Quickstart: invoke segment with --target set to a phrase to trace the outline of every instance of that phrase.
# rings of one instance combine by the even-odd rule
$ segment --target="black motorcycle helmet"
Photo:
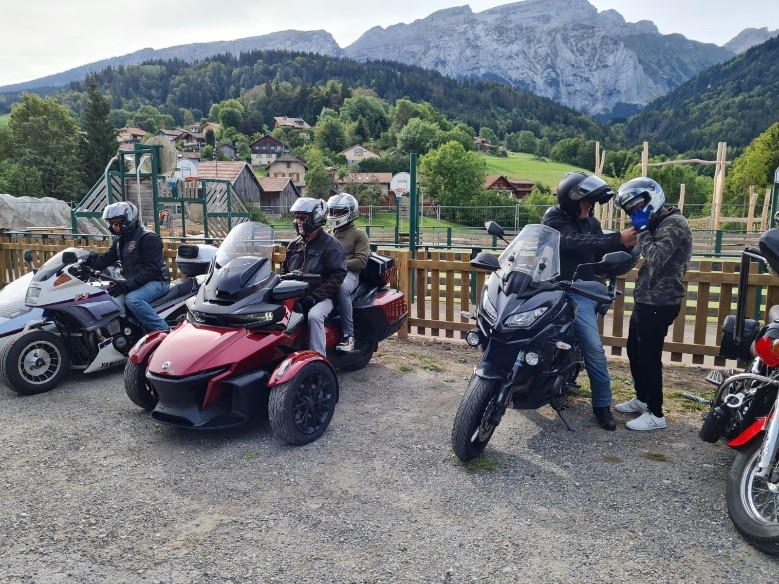
[[[770,271],[775,275],[779,275],[779,228],[772,228],[763,233],[759,240],[759,248],[761,253],[765,258],[768,264]]]
[[[579,171],[571,171],[564,175],[557,188],[557,199],[560,207],[567,215],[578,216],[580,211],[579,202],[583,200],[588,202],[592,205],[599,203],[603,204],[609,201],[614,195],[612,188],[600,177]]]
[[[290,213],[303,213],[308,215],[308,218],[303,225],[303,234],[299,233],[298,224],[294,223],[299,235],[307,235],[315,230],[324,226],[328,217],[328,208],[327,204],[324,200],[305,197],[303,197],[296,200],[290,208]]]

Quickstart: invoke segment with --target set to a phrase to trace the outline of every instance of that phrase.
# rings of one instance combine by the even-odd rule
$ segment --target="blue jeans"
[[[325,319],[333,309],[333,302],[330,298],[320,301],[311,308],[308,313],[309,341],[310,349],[318,352],[326,357],[326,336],[324,326]]]
[[[570,294],[569,296],[577,306],[577,313],[574,325],[575,335],[578,341],[584,357],[587,374],[590,382],[592,404],[593,408],[611,406],[612,396],[611,380],[608,370],[606,357],[598,328],[596,309],[596,302],[576,294]]]
[[[350,295],[356,288],[359,283],[359,275],[355,272],[349,271],[339,288],[337,296],[341,327],[343,336],[354,336],[353,311],[352,301]]]
[[[125,306],[136,318],[145,331],[149,332],[158,330],[167,331],[170,327],[157,313],[150,305],[149,303],[165,295],[169,291],[170,283],[163,281],[152,281],[145,284],[139,288],[127,293],[124,299]]]

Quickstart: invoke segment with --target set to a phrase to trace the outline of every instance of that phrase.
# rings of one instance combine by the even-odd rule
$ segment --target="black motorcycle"
[[[596,275],[609,279],[609,287],[597,281],[571,281],[559,281],[559,232],[545,225],[526,225],[499,257],[483,251],[470,262],[471,266],[493,271],[483,288],[476,314],[464,313],[476,320],[477,326],[467,333],[466,340],[470,346],[481,346],[483,353],[456,413],[451,437],[453,450],[460,460],[469,461],[482,453],[509,406],[519,409],[536,409],[549,403],[562,418],[559,399],[568,385],[573,382],[582,367],[574,334],[576,306],[567,293],[575,293],[596,301],[604,314],[616,296],[616,277],[630,270],[637,259],[629,253],[620,251],[606,254],[601,262],[578,266],[593,266]],[[490,234],[505,240],[503,229],[493,221],[484,225]]]

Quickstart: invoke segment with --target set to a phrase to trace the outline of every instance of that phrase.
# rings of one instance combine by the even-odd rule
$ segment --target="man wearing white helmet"
[[[102,218],[108,222],[109,229],[113,235],[118,236],[104,254],[90,256],[85,263],[97,270],[101,270],[121,259],[123,280],[112,282],[107,290],[113,296],[125,295],[124,304],[147,332],[159,330],[169,330],[169,326],[156,312],[149,303],[165,295],[170,287],[170,275],[164,257],[162,240],[156,233],[139,224],[138,209],[131,202],[119,202],[108,205],[104,210]]]
[[[638,235],[637,246],[644,260],[637,277],[634,292],[634,306],[629,325],[627,349],[636,397],[615,406],[617,412],[641,414],[636,418],[627,422],[626,427],[631,430],[646,431],[666,428],[667,424],[663,414],[662,357],[664,339],[671,324],[679,314],[686,295],[686,288],[683,280],[692,254],[692,233],[687,221],[678,208],[666,206],[664,192],[657,182],[647,176],[629,180],[619,188],[613,204],[629,216]]]
[[[298,236],[288,244],[284,261],[281,267],[282,274],[297,270],[302,272],[319,274],[323,278],[317,283],[311,283],[310,293],[299,301],[301,307],[307,315],[310,348],[326,357],[326,341],[324,327],[324,320],[334,307],[333,303],[339,287],[346,275],[345,252],[340,243],[322,229],[328,219],[328,207],[324,200],[305,197],[297,199],[290,209],[294,217],[294,223]]]
[[[366,233],[354,225],[354,221],[358,216],[358,202],[352,195],[343,192],[330,197],[328,204],[333,235],[342,245],[346,253],[346,262],[347,274],[339,289],[337,297],[342,333],[342,338],[335,350],[344,351],[350,351],[354,349],[354,335],[353,308],[350,296],[359,283],[359,274],[366,266],[370,251],[370,242]]]

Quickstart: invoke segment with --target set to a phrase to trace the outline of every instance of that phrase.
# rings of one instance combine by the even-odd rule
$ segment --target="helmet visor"
[[[633,188],[631,189],[621,190],[615,200],[616,205],[622,209],[628,214],[632,212],[642,204],[649,200],[651,198],[651,194],[644,188]]]
[[[602,179],[594,175],[589,175],[577,185],[572,188],[569,193],[569,198],[574,201],[579,201],[584,199],[590,195],[595,191],[604,187],[608,188],[608,184]]]

